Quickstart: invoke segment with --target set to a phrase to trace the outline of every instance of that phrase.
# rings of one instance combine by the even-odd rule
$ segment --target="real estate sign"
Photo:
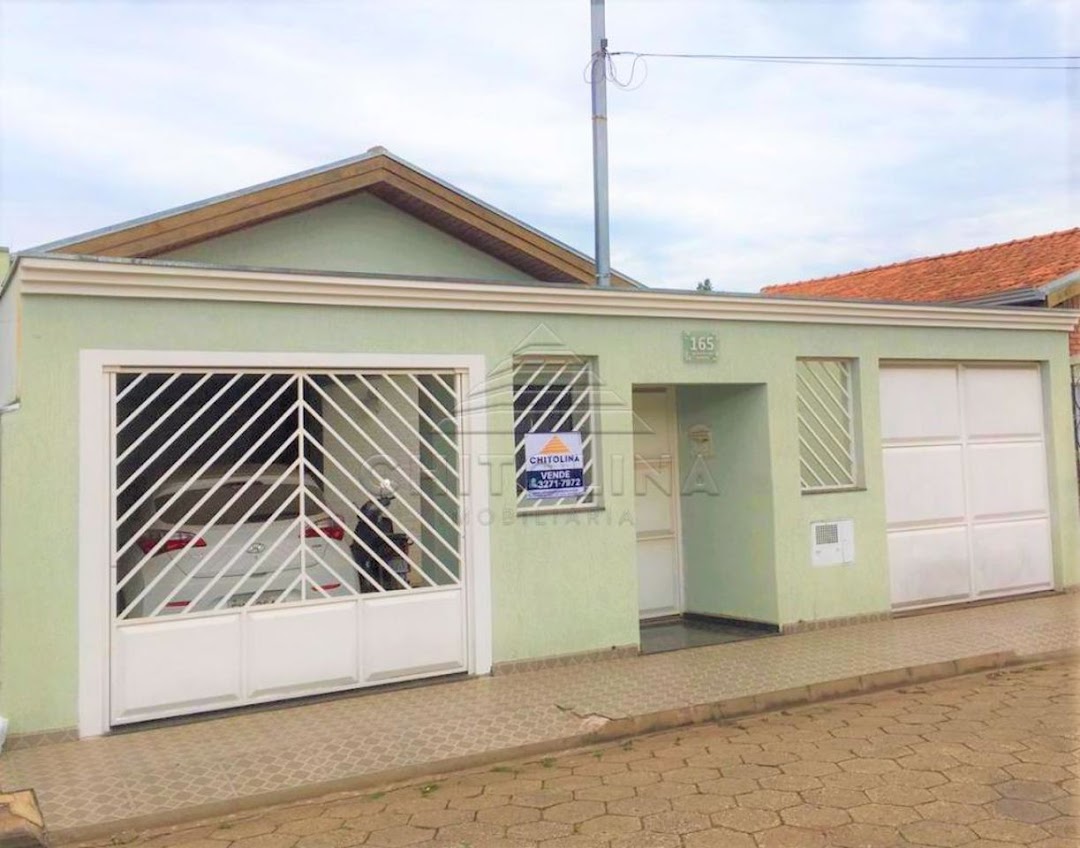
[[[533,499],[558,498],[585,494],[584,469],[581,434],[577,432],[531,433],[525,436],[525,480],[526,496]]]

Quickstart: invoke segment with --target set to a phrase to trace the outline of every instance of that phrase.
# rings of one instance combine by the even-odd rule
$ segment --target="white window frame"
[[[857,359],[849,357],[799,357],[796,361],[795,380],[800,489],[803,494],[813,494],[861,489],[861,433],[857,412]],[[846,375],[845,385],[820,377],[812,367],[815,362],[842,367]],[[846,446],[835,438],[834,429],[846,437]],[[816,472],[806,458],[807,454],[817,467]],[[812,398],[818,409],[807,401]],[[838,409],[839,416],[832,411]]]
[[[597,365],[595,358],[573,356],[526,355],[513,357],[512,404],[516,514],[521,516],[602,509],[599,481],[599,423],[596,399]],[[533,379],[544,374],[549,375],[540,392],[558,391],[553,400],[568,407],[562,414],[551,410],[540,417],[547,425],[558,414],[554,425],[565,426],[568,421],[589,424],[583,435],[586,493],[580,496],[557,499],[532,499],[527,497],[521,482],[523,471],[519,461],[523,454],[523,432],[546,432],[538,428],[520,428],[518,399],[520,385],[534,386]]]

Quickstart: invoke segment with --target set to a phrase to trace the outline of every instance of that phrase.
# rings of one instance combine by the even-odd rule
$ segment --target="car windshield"
[[[171,523],[183,522],[187,524],[233,524],[243,521],[247,523],[263,522],[271,518],[279,507],[283,507],[275,520],[286,520],[296,518],[300,510],[300,499],[295,483],[282,483],[275,486],[260,482],[235,481],[226,483],[207,497],[208,486],[189,489],[178,496],[174,494],[162,495],[155,499],[155,513],[173,498],[174,500],[159,520]],[[237,491],[246,485],[246,489],[238,496]],[[226,511],[219,517],[215,518],[224,507]],[[245,518],[246,513],[253,507],[254,511]],[[315,495],[321,499],[321,494],[316,490]],[[187,516],[193,508],[195,513]]]

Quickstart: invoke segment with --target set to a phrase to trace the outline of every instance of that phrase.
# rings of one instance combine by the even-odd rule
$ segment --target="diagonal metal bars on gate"
[[[244,394],[229,410],[225,415],[219,417],[169,468],[164,474],[159,475],[159,480],[166,481],[187,461],[196,455],[196,451],[213,435],[221,430],[223,426],[264,383],[270,375],[267,374],[248,390]],[[156,494],[156,489],[151,486],[117,519],[117,525],[122,525],[142,507],[146,500]],[[241,432],[246,431],[281,395],[290,383],[284,383],[241,428]],[[127,547],[155,520],[159,518],[183,494],[182,490],[175,493],[147,522],[127,543]],[[198,479],[225,451],[236,437],[212,454],[191,477],[191,481]],[[159,458],[168,445],[156,450],[153,459]],[[117,493],[122,493],[124,485],[119,483]],[[118,553],[122,554],[125,549],[121,549]]]
[[[187,483],[177,489],[163,504],[153,511],[139,528],[117,551],[117,557],[125,554],[154,523],[160,520],[223,454],[229,444],[225,444],[220,448],[194,472],[188,478]],[[180,520],[174,522],[168,532],[169,536],[176,532],[226,483],[228,479],[295,411],[295,403],[281,415],[273,427],[269,428],[220,479],[218,483],[209,488],[184,514]],[[150,488],[116,523],[122,526],[142,503],[156,493],[156,489]],[[282,394],[280,390],[261,407],[259,412],[240,427],[239,435],[248,431],[275,398]],[[167,481],[191,452],[187,452],[160,478]],[[156,555],[160,551],[161,543],[146,553],[148,557]],[[211,430],[216,430],[227,420],[228,416],[219,419]]]
[[[449,551],[452,560],[456,561],[458,547],[450,541],[407,502],[403,500],[402,505],[409,514],[414,519],[427,531],[429,538],[439,542],[444,551],[443,556]],[[394,519],[389,509],[379,504],[376,493],[366,488],[354,478],[347,477],[348,481],[369,501],[373,504],[382,516]],[[443,561],[441,556],[430,551],[422,537],[413,539],[413,544],[427,556],[431,558],[432,562],[456,581],[453,573]],[[349,497],[327,478],[324,477],[325,486],[343,501],[351,502]],[[348,473],[332,455],[324,453],[324,458],[328,460],[345,475]],[[358,512],[358,516],[370,527],[370,522]]]
[[[376,451],[376,458],[383,458],[383,449],[374,438],[355,421],[332,399],[319,388],[320,396],[337,412],[341,415],[349,426],[350,432],[362,439],[372,449]],[[436,512],[459,533],[461,529],[456,519],[450,516],[431,495],[423,491],[421,487],[407,475],[401,474],[402,479],[425,501],[426,505]],[[362,459],[352,446],[326,422],[325,418],[313,410],[308,409],[318,422],[335,436],[344,448],[368,470],[374,472],[370,461]],[[420,474],[441,488],[446,495],[454,501],[457,497],[437,476],[431,469],[420,463],[416,466]],[[373,416],[369,419],[384,433],[389,431],[385,425]],[[405,446],[394,437],[398,446],[406,450]]]
[[[267,604],[321,603],[371,592],[449,589],[462,585],[463,557],[460,376],[452,371],[422,370],[348,371],[200,369],[160,370],[125,369],[112,375],[113,561],[117,620],[212,614]],[[395,498],[382,503],[387,478],[393,482]]]

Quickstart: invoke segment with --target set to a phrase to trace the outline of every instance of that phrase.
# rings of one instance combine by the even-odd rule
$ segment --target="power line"
[[[1022,56],[900,56],[725,54],[674,53],[626,51],[607,52],[607,78],[621,88],[637,88],[644,82],[644,77],[637,85],[633,85],[638,65],[642,65],[643,73],[647,77],[647,58],[670,59],[713,60],[765,64],[835,66],[894,68],[968,70],[1004,70],[1015,71],[1028,70],[1055,71],[1080,69],[1080,64],[1059,64],[1080,60],[1080,56],[1058,55]],[[629,77],[624,81],[618,78],[613,60],[617,56],[627,56],[633,59]],[[1033,62],[1056,63],[1052,64],[1029,64]]]
[[[952,69],[965,70],[1065,70],[1080,69],[1080,65],[1037,65],[1015,64],[969,64],[936,62],[872,61],[850,60],[804,59],[745,58],[732,61],[741,61],[750,63],[804,65],[900,68]]]
[[[719,59],[734,60],[818,60],[841,61],[907,61],[916,62],[931,61],[954,62],[977,61],[1070,61],[1080,59],[1078,55],[985,55],[977,56],[941,55],[808,55],[760,54],[689,53],[623,51],[611,51],[608,55],[627,55],[651,58]]]

